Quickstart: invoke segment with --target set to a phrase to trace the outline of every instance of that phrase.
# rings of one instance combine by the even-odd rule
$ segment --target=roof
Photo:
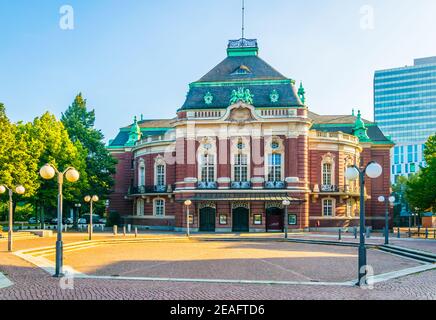
[[[320,115],[310,111],[308,113],[308,117],[313,120],[314,124],[354,124],[357,118],[356,116],[350,115]],[[368,120],[362,119],[363,120],[365,124],[370,124],[374,122],[372,122]]]
[[[239,89],[248,90],[253,97],[253,105],[256,107],[299,107],[303,105],[298,95],[297,90],[294,85],[294,81],[286,77],[272,67],[258,56],[257,40],[253,39],[240,39],[238,40],[230,40],[226,58],[208,72],[199,80],[190,84],[190,88],[186,100],[181,109],[181,110],[194,109],[212,109],[227,108],[230,104],[233,92]],[[274,92],[274,99],[270,98]],[[276,98],[276,93],[278,93],[278,98]]]
[[[357,117],[352,115],[320,115],[309,111],[308,115],[313,121],[312,129],[327,132],[341,132],[352,135],[354,134],[353,130]],[[363,120],[368,130],[367,134],[371,141],[377,143],[383,143],[394,144],[389,138],[385,136],[379,127],[373,122],[364,119]]]
[[[230,56],[225,59],[201,78],[198,82],[234,81],[243,80],[286,80],[287,78],[280,73],[259,57],[257,56]],[[242,66],[248,68],[245,73],[238,73],[237,71]]]
[[[139,127],[141,128],[141,132],[143,137],[164,135],[167,131],[173,128],[173,126],[171,123],[174,119],[157,119],[155,120],[142,120],[138,122]],[[130,130],[133,125],[132,123],[131,125],[121,128],[118,134],[114,139],[109,142],[109,147],[114,148],[118,147],[122,147],[126,144],[129,139]]]
[[[230,101],[233,90],[237,90],[242,87],[249,90],[253,97],[253,104],[257,107],[280,107],[301,106],[303,105],[297,95],[295,87],[290,82],[288,83],[271,85],[267,84],[257,84],[253,83],[248,85],[229,84],[225,86],[199,86],[192,87],[188,93],[187,98],[181,110],[193,109],[226,108],[230,105]],[[272,102],[269,95],[275,90],[279,94],[279,98],[277,102]],[[206,104],[204,97],[209,91],[213,98],[212,103]]]

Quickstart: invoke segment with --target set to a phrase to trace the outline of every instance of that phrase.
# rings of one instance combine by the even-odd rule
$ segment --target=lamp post
[[[73,225],[74,223],[74,227],[77,231],[78,229],[78,221],[80,218],[80,209],[82,205],[80,204],[82,203],[77,203],[74,205],[76,208],[76,214],[74,218]]]
[[[288,210],[288,206],[291,204],[289,200],[283,200],[283,202],[282,203],[285,209],[284,218],[284,225],[285,239],[289,238],[288,237],[288,227],[289,221]]]
[[[13,251],[13,200],[12,198],[13,194],[13,190],[10,188],[4,185],[0,185],[0,194],[4,194],[8,189],[9,199],[9,208],[8,229],[8,251],[11,252]],[[15,193],[21,195],[25,193],[25,188],[20,185],[15,188]]]
[[[40,174],[43,179],[48,180],[52,180],[57,174],[58,182],[58,194],[57,223],[57,231],[56,252],[56,256],[55,277],[63,277],[63,253],[62,230],[62,224],[63,202],[63,193],[62,195],[64,177],[70,182],[77,182],[80,176],[79,172],[73,167],[69,167],[64,171],[59,171],[54,165],[50,164],[45,164],[40,170]]]
[[[378,201],[381,203],[385,203],[385,245],[388,245],[389,243],[389,205],[393,205],[395,201],[396,200],[394,196],[391,196],[387,198],[383,196],[379,196]]]
[[[89,237],[89,241],[92,240],[93,228],[93,203],[99,201],[99,197],[97,195],[91,196],[87,195],[84,199],[85,202],[90,203],[90,220]]]
[[[365,194],[364,190],[365,184],[365,175],[373,179],[377,178],[381,176],[383,170],[381,166],[373,161],[368,163],[366,167],[361,169],[356,165],[349,167],[346,171],[345,175],[348,181],[354,181],[359,179],[360,187],[360,239],[358,253],[358,285],[362,286],[367,284],[366,280],[366,264],[367,260],[366,256],[365,237]]]
[[[190,200],[186,200],[184,203],[184,204],[186,207],[186,213],[187,211],[186,215],[187,233],[187,237],[191,236],[190,235],[190,227],[189,216],[190,218],[189,212],[189,208],[192,204],[192,201]]]

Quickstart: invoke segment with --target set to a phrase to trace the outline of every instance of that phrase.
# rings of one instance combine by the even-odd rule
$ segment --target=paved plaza
[[[43,269],[17,255],[6,252],[6,243],[0,241],[0,271],[10,284],[2,288],[0,276],[0,299],[221,299],[225,300],[248,299],[436,299],[436,269],[429,270],[374,283],[373,289],[362,289],[352,285],[356,278],[357,260],[357,251],[356,247],[297,243],[277,241],[281,235],[261,235],[244,239],[244,235],[208,236],[195,235],[190,241],[182,235],[154,234],[144,235],[135,242],[133,237],[119,237],[119,242],[113,242],[114,237],[108,234],[96,236],[97,241],[86,245],[84,234],[67,234],[65,238],[65,265],[71,267],[77,272],[88,277],[60,280],[53,277]],[[429,267],[420,262],[373,249],[368,249],[368,262],[374,270],[374,275],[393,274],[402,270],[410,270],[414,268]],[[49,248],[32,252],[28,256],[54,261],[53,246],[56,238],[43,238],[15,241],[15,250],[22,252],[35,248]],[[428,240],[395,240],[405,247],[434,248],[436,242]],[[327,238],[327,235],[313,235],[309,237]],[[224,241],[231,237],[239,241]],[[371,242],[381,241],[375,237]]]

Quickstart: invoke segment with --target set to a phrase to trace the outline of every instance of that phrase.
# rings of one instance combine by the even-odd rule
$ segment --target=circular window
[[[274,149],[279,149],[280,146],[278,142],[274,142],[271,144],[271,148]]]
[[[237,145],[237,147],[240,151],[241,150],[245,148],[245,144],[241,142],[240,141]]]

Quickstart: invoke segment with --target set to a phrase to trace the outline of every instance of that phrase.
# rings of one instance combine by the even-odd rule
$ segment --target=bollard
[[[117,234],[117,229],[118,229],[117,225],[114,225],[113,228],[113,233],[115,237]]]
[[[371,231],[369,227],[366,227],[366,238],[368,238],[369,239],[371,235],[370,236]]]
[[[434,239],[436,239],[436,227],[434,230]]]
[[[131,224],[128,224],[127,228],[127,232],[130,233],[131,233]]]
[[[105,227],[102,223],[101,227],[101,231],[104,232]]]
[[[428,239],[429,237],[429,233],[428,228],[426,228],[425,233],[425,238]]]
[[[341,233],[342,231],[339,227],[338,234],[338,240],[341,241],[342,239],[342,234]]]
[[[357,227],[354,227],[354,238],[357,239]]]
[[[138,229],[139,228],[135,227],[135,238],[137,238],[138,234]]]
[[[409,238],[411,238],[411,228],[408,229]]]
[[[397,236],[397,238],[401,238],[400,229],[400,227],[398,227]]]
[[[126,236],[126,227],[124,224],[123,229],[123,235]]]
[[[67,232],[68,228],[68,226],[66,223],[64,226],[64,232]]]

